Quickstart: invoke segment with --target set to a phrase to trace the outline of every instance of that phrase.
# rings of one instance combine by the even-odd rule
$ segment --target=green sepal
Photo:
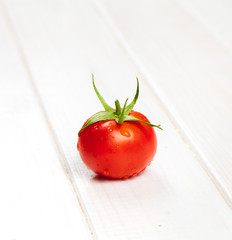
[[[95,92],[98,98],[103,106],[105,110],[105,111],[97,113],[87,121],[87,122],[81,129],[78,133],[78,136],[82,130],[91,125],[97,122],[105,120],[110,120],[114,119],[117,123],[121,124],[125,121],[136,121],[141,122],[151,127],[156,127],[162,130],[163,130],[160,125],[155,125],[141,120],[132,116],[127,115],[131,112],[131,111],[136,103],[139,95],[139,82],[138,78],[136,78],[137,82],[137,86],[136,93],[132,101],[128,106],[127,103],[128,99],[127,98],[125,102],[122,111],[120,104],[118,100],[115,101],[115,105],[116,109],[113,108],[108,105],[104,99],[100,94],[97,89],[94,82],[94,76],[92,73],[92,81]]]
[[[132,101],[126,108],[124,112],[125,115],[129,114],[133,108],[137,101],[139,94],[139,84],[138,77],[136,78],[137,82],[137,88],[136,93],[133,100]]]
[[[138,121],[143,123],[151,127],[156,127],[160,129],[160,130],[164,130],[159,126],[161,125],[155,125],[144,121],[132,116],[128,115],[124,116],[124,121]]]
[[[107,120],[114,119],[116,118],[114,113],[113,112],[109,112],[105,111],[103,112],[99,112],[97,113],[88,120],[87,122],[81,129],[78,133],[78,136],[82,130],[91,125],[95,123],[103,120]]]
[[[114,111],[114,109],[108,105],[104,99],[100,94],[97,89],[94,82],[94,76],[92,73],[92,81],[95,92],[103,106],[106,111]]]

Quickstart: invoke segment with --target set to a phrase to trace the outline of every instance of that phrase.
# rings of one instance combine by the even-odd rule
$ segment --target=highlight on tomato
[[[130,104],[127,104],[128,100],[127,98],[122,109],[118,100],[115,101],[115,108],[110,107],[99,93],[94,82],[94,77],[92,73],[92,81],[95,92],[105,110],[95,114],[86,121],[78,133],[78,139],[77,148],[79,151],[81,158],[88,168],[97,174],[108,178],[119,179],[124,179],[138,174],[144,171],[154,158],[157,148],[157,138],[153,126],[162,130],[161,125],[155,125],[150,123],[146,116],[139,112],[132,110],[137,101],[139,94],[139,82],[137,77],[137,89],[134,98]]]

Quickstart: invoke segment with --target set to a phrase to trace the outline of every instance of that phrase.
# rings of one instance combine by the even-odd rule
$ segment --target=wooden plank
[[[97,238],[103,240],[148,239],[176,239],[180,240],[193,239],[203,240],[208,239],[231,239],[232,217],[228,206],[198,163],[193,153],[180,136],[150,88],[143,79],[137,68],[128,58],[124,51],[105,24],[97,8],[88,1],[50,1],[8,0],[6,4],[16,32],[19,37],[24,54],[27,60],[39,93],[55,134],[58,138],[75,180],[76,187],[80,193],[95,231]],[[143,174],[125,181],[110,181],[99,177],[89,171],[82,162],[76,150],[77,132],[86,118],[101,108],[93,93],[90,76],[91,72],[95,73],[97,86],[105,97],[111,103],[117,97],[121,100],[129,96],[133,96],[135,88],[135,76],[139,74],[141,81],[141,97],[135,109],[142,110],[153,122],[161,123],[166,131],[162,132],[157,131],[159,146],[155,161]]]
[[[59,160],[58,152],[55,149],[54,143],[34,94],[30,86],[28,76],[15,45],[14,41],[5,20],[3,11],[0,11],[0,123],[0,130],[1,134],[0,143],[0,187],[1,191],[0,204],[0,239],[17,240],[21,239],[25,240],[34,239],[90,239],[90,234],[77,200],[70,183]]]
[[[215,16],[208,6],[208,1],[202,1],[198,4],[205,7],[204,16],[205,21],[200,21],[195,9],[195,16],[188,12],[184,6],[172,1],[136,1],[130,2],[118,1],[112,5],[109,1],[101,1],[94,1],[95,5],[99,10],[101,16],[110,27],[112,32],[140,70],[143,71],[144,76],[167,109],[168,113],[199,157],[201,163],[222,193],[230,205],[232,205],[232,157],[231,153],[232,143],[232,119],[231,108],[232,99],[231,95],[232,85],[231,79],[232,75],[232,56],[229,43],[231,31],[226,33],[226,29],[232,29],[232,19],[228,12],[231,7],[230,2],[223,1],[223,4],[215,1],[212,2],[214,13],[219,9]],[[182,0],[183,5],[198,5],[189,2],[185,4]],[[224,28],[219,27],[224,24]],[[216,22],[219,17],[220,21]]]
[[[231,29],[232,25],[232,18],[231,14],[232,8],[232,2],[227,0],[217,1],[218,0],[208,1],[207,0],[201,1],[200,0],[192,1],[187,0],[185,1],[179,0],[178,2],[190,12],[197,20],[201,22],[212,35],[226,48],[231,52],[232,50],[232,33]]]

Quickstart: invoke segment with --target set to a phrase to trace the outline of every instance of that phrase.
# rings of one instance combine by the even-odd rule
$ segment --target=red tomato
[[[143,171],[151,162],[156,152],[157,146],[157,140],[155,132],[153,128],[144,124],[144,123],[137,121],[125,121],[121,124],[118,123],[114,120],[106,120],[97,122],[87,127],[80,132],[77,147],[82,159],[89,169],[100,175],[111,178],[127,178],[131,176],[134,176]],[[142,114],[132,110],[129,115],[144,121],[150,123],[148,119]]]

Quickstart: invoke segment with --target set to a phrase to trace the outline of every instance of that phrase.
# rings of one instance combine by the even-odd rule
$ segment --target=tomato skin
[[[77,145],[81,158],[88,168],[98,174],[106,177],[118,179],[121,178],[127,178],[131,176],[134,176],[143,171],[151,162],[156,152],[157,146],[157,140],[155,132],[153,128],[137,121],[126,121],[119,125],[115,120],[106,120],[97,122],[87,127],[80,132]],[[131,115],[144,121],[149,122],[149,120],[142,114],[132,110],[129,115]]]

